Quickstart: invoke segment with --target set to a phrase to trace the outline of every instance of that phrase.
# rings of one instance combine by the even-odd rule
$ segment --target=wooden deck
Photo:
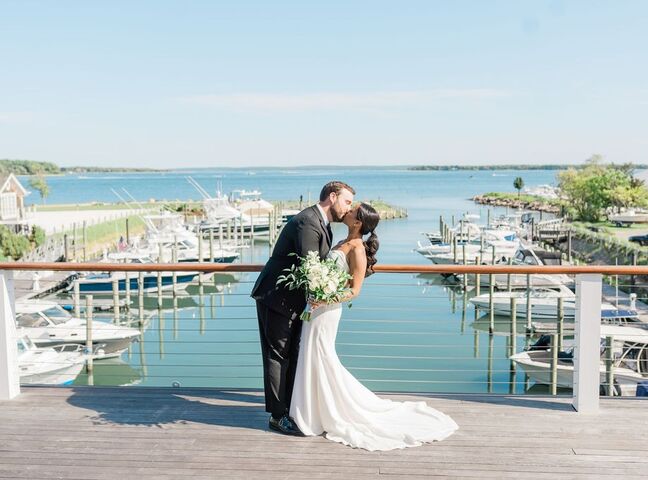
[[[323,439],[287,437],[268,431],[260,392],[252,391],[170,388],[101,388],[97,387],[53,388],[23,387],[22,394],[14,400],[0,402],[0,478],[47,479],[54,478],[77,479],[226,479],[351,478],[418,479],[434,477],[459,478],[645,478],[648,468],[648,399],[603,399],[600,416],[588,416],[575,413],[570,406],[570,398],[510,396],[433,395],[425,396],[384,395],[394,399],[425,399],[431,405],[451,415],[460,424],[460,431],[445,441],[411,449],[378,453],[352,449]]]

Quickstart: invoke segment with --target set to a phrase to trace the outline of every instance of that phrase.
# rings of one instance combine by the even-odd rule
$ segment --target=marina
[[[263,198],[260,189],[250,187],[250,176],[233,170],[227,174],[244,187],[233,194],[221,194],[223,176],[209,182],[204,172],[178,175],[174,186],[201,193],[203,205],[230,211],[230,225],[220,226],[220,233],[200,234],[202,218],[148,207],[124,188],[125,209],[136,211],[144,227],[140,234],[127,236],[116,230],[112,251],[103,252],[98,260],[111,264],[136,264],[140,272],[15,272],[16,299],[45,301],[60,305],[83,323],[90,307],[95,321],[136,330],[135,340],[116,356],[140,376],[137,386],[167,386],[173,383],[198,387],[259,388],[260,376],[254,307],[247,295],[256,274],[245,272],[207,274],[196,271],[146,271],[147,266],[160,262],[262,264],[270,253],[273,237],[267,233],[247,237],[233,219],[242,217],[237,207],[246,202],[271,208],[268,213],[282,223],[287,218]],[[544,393],[543,384],[513,370],[510,356],[523,351],[543,334],[574,335],[574,276],[554,274],[432,275],[413,273],[409,275],[385,273],[367,282],[364,293],[345,314],[338,339],[341,358],[370,388],[395,391],[478,393]],[[395,201],[408,209],[409,217],[386,220],[380,225],[381,262],[420,265],[490,265],[520,267],[527,265],[569,265],[569,256],[536,244],[534,230],[560,224],[547,214],[501,209],[481,208],[455,197],[456,210],[444,208],[438,216],[422,205],[419,195],[393,191]],[[605,284],[600,321],[642,323],[645,303]],[[111,375],[111,365],[94,372],[93,382],[105,385],[119,385],[120,375]],[[276,173],[271,170],[254,175],[255,184],[271,185]],[[411,183],[417,180],[409,171],[373,173],[379,177],[403,175]],[[371,195],[373,182],[357,178],[358,190],[366,188]],[[308,198],[293,191],[284,183],[284,196]],[[429,262],[431,253],[445,255],[445,261]],[[436,196],[427,203],[443,206],[442,197]],[[150,179],[156,183],[169,177],[151,174]],[[145,176],[139,175],[140,190],[146,189]],[[445,172],[440,175],[462,177],[462,173]],[[87,383],[87,376],[80,375],[76,384]],[[75,177],[66,177],[56,181],[75,182]],[[342,234],[338,225],[334,225],[335,237]],[[92,295],[92,305],[86,305],[86,295]],[[418,238],[423,231],[428,247]],[[532,309],[527,312],[527,298],[531,298]],[[419,173],[421,181],[433,173]],[[494,178],[485,173],[484,181],[492,182]],[[610,298],[610,287],[619,298]],[[517,321],[510,321],[513,307]],[[319,181],[317,172],[307,174]],[[122,174],[125,185],[131,176]]]
[[[254,305],[248,293],[272,247],[273,235],[246,236],[227,228],[218,234],[199,235],[195,218],[147,209],[142,235],[113,243],[112,250],[82,262],[35,263],[25,270],[17,264],[2,285],[14,287],[21,393],[11,400],[0,400],[0,430],[7,439],[0,455],[0,475],[19,478],[113,478],[116,473],[144,478],[282,477],[309,474],[315,461],[320,477],[343,474],[347,478],[526,478],[641,476],[644,469],[643,432],[628,440],[626,424],[644,421],[648,377],[645,318],[648,305],[609,269],[607,280],[583,295],[583,274],[567,255],[538,244],[531,227],[510,223],[493,234],[506,211],[485,210],[470,216],[470,239],[447,211],[435,219],[443,228],[435,234],[427,213],[401,198],[409,217],[386,220],[380,224],[383,259],[350,310],[345,308],[336,347],[342,363],[367,387],[392,400],[424,401],[452,416],[461,426],[455,436],[428,447],[381,453],[349,449],[320,438],[278,438],[267,430],[267,414],[263,411],[260,352]],[[445,262],[434,262],[415,250],[422,230],[431,246],[444,249]],[[574,354],[589,351],[589,360],[576,367]],[[146,459],[132,452],[145,446],[156,446]],[[588,328],[579,327],[578,311],[588,311]],[[344,232],[334,224],[334,235],[340,239]],[[507,216],[519,220],[523,215],[509,211]],[[235,253],[229,261],[222,261],[226,251]],[[470,244],[470,255],[457,254]]]
[[[648,463],[648,166],[644,125],[648,101],[645,32],[648,3],[563,1],[359,2],[46,2],[3,2],[0,29],[3,33],[0,129],[0,480],[343,479],[535,479],[646,478]]]

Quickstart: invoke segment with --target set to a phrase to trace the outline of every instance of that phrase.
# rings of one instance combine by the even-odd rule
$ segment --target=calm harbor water
[[[396,274],[379,274],[368,279],[362,294],[344,314],[337,340],[337,350],[344,364],[369,388],[379,391],[486,392],[525,391],[524,375],[520,372],[512,379],[508,357],[510,338],[505,335],[488,336],[486,322],[474,320],[474,311],[462,293],[439,277]],[[423,172],[392,168],[320,168],[303,169],[255,169],[178,171],[169,173],[70,175],[47,178],[51,189],[48,203],[79,203],[116,200],[109,189],[125,187],[136,199],[196,200],[200,197],[186,179],[189,174],[212,193],[220,181],[225,192],[235,189],[260,189],[267,200],[316,199],[322,185],[332,179],[344,180],[357,189],[357,199],[380,199],[408,210],[409,218],[382,222],[377,231],[381,244],[378,258],[381,263],[428,264],[428,260],[412,251],[424,231],[437,230],[440,214],[448,220],[465,212],[479,213],[485,221],[486,209],[469,201],[470,196],[490,191],[512,191],[513,178],[520,175],[528,186],[555,183],[555,171],[465,171]],[[179,309],[157,310],[151,297],[141,342],[135,344],[118,359],[95,364],[95,384],[132,384],[154,386],[262,387],[260,350],[254,304],[248,295],[257,274],[238,274],[217,277],[207,282],[201,295],[197,285],[191,285],[179,300]],[[266,242],[257,242],[252,248],[243,250],[241,262],[264,263],[270,251]],[[335,239],[342,239],[345,233],[339,225],[334,230]],[[517,337],[517,351],[524,347],[524,337]],[[503,213],[503,209],[492,209],[494,215]],[[129,321],[137,321],[135,313]]]

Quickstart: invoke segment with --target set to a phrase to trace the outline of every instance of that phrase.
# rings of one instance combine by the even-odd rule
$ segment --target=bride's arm
[[[367,261],[365,249],[362,244],[352,249],[349,256],[349,262],[350,272],[353,278],[350,281],[350,286],[351,292],[341,299],[341,302],[347,302],[353,299],[359,295],[364,281],[367,267]]]
[[[350,281],[350,292],[340,299],[338,303],[348,302],[358,296],[361,290],[365,276],[367,265],[366,253],[363,245],[361,242],[360,245],[353,248],[349,255],[348,259],[350,272],[353,278]],[[325,305],[324,303],[314,302],[310,304],[313,310],[321,306]]]

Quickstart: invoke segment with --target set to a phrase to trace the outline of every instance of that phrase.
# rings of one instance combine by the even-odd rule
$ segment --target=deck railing
[[[474,274],[473,279],[496,274],[514,275],[559,274],[575,275],[576,294],[575,301],[573,400],[574,410],[583,413],[594,413],[598,411],[599,399],[601,354],[600,350],[602,275],[648,275],[648,267],[634,266],[542,266],[474,265],[380,265],[375,268],[378,274],[366,283],[379,282],[381,274]],[[16,343],[14,284],[14,271],[129,272],[177,272],[226,273],[259,272],[263,266],[255,264],[171,263],[141,264],[4,262],[0,264],[0,399],[10,399],[20,394]],[[394,309],[405,308],[402,301],[398,301],[398,295],[394,295]],[[515,333],[511,334],[512,353],[516,350]],[[434,332],[410,332],[415,335],[434,334]],[[395,336],[400,332],[377,332]],[[373,356],[388,361],[391,356]],[[439,345],[429,347],[442,349],[448,345]],[[493,336],[492,317],[489,335]],[[511,327],[514,332],[516,321],[511,321]],[[382,366],[382,370],[400,370]],[[253,300],[249,299],[249,306],[253,306]],[[347,345],[358,347],[359,343]],[[363,334],[362,330],[352,333]]]

